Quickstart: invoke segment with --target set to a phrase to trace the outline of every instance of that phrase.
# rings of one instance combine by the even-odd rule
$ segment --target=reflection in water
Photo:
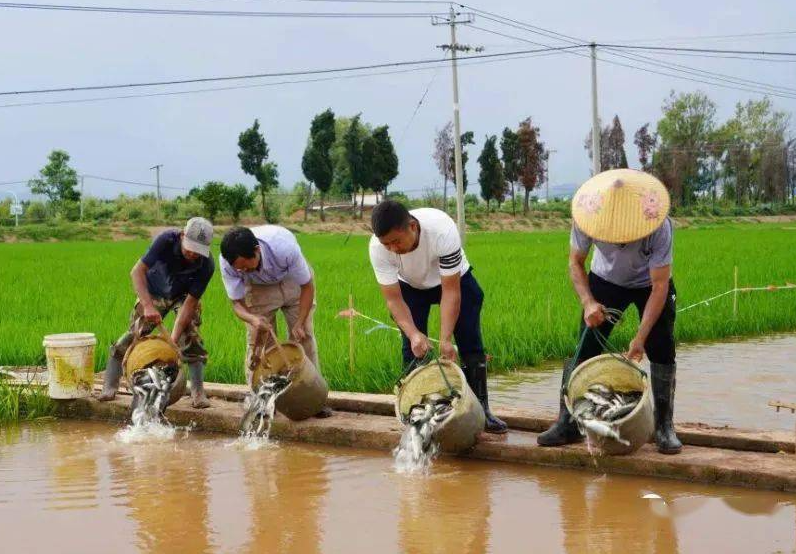
[[[324,457],[319,453],[273,445],[265,449],[240,452],[247,495],[251,498],[249,541],[244,551],[254,553],[293,553],[312,554],[321,552],[321,528],[319,515],[328,483]]]
[[[596,475],[592,473],[441,457],[428,476],[396,475],[388,454],[349,449],[282,443],[253,451],[229,449],[229,439],[193,433],[168,444],[120,444],[113,440],[115,428],[92,422],[60,422],[53,424],[0,429],[0,525],[4,552],[110,552],[199,553],[203,552],[268,553],[420,553],[447,554],[537,552],[591,553],[616,552],[662,553],[793,552],[796,545],[794,495],[633,477]],[[659,494],[664,500],[644,500],[646,493]]]
[[[142,552],[175,553],[202,553],[211,551],[208,529],[208,490],[207,453],[201,444],[161,443],[122,445],[108,453],[108,459],[114,496],[123,498],[129,516],[137,522],[136,543]]]
[[[488,475],[454,469],[447,465],[438,464],[429,475],[403,475],[399,481],[400,510],[399,537],[401,551],[410,554],[474,554],[486,552],[489,538],[489,520],[491,512]]]

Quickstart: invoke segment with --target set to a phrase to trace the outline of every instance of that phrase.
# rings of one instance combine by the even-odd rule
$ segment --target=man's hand
[[[255,331],[255,334],[259,336],[260,335],[270,332],[272,328],[266,317],[260,316],[253,316],[253,318],[250,322]]]
[[[295,340],[299,342],[306,340],[308,336],[305,325],[304,323],[297,323],[291,330],[291,337]]]
[[[644,348],[644,341],[637,336],[631,341],[628,350],[625,356],[629,359],[636,362],[641,362],[645,351]]]
[[[447,360],[454,362],[457,360],[457,352],[450,340],[440,341],[440,357]]]
[[[155,307],[151,304],[145,304],[143,307],[143,317],[145,321],[154,325],[158,325],[162,323],[162,316]]]
[[[431,345],[427,337],[419,331],[410,337],[409,336],[412,352],[416,359],[423,359],[431,348]]]
[[[588,328],[595,328],[601,326],[605,319],[604,306],[596,301],[592,301],[585,306],[584,311],[584,321]]]

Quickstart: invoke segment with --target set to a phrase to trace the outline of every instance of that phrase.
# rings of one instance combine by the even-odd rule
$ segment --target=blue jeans
[[[481,329],[481,311],[484,299],[484,293],[470,270],[461,277],[461,303],[460,312],[454,328],[454,337],[461,357],[472,355],[484,355],[484,350]],[[423,333],[427,335],[428,321],[431,305],[440,304],[442,291],[441,285],[430,289],[417,289],[400,280],[400,286],[403,299],[409,308],[415,326]],[[402,353],[405,366],[415,360],[408,337],[402,333],[403,344]]]

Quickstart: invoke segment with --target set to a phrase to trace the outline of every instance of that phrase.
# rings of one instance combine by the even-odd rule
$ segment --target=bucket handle
[[[249,370],[253,372],[259,364],[266,349],[266,344],[260,340],[263,334],[262,332],[257,332],[255,338],[255,342],[252,349],[253,354],[249,364]],[[267,331],[269,332],[278,352],[286,368],[290,371],[292,371],[290,362],[281,344],[272,327]]]
[[[430,349],[426,354],[423,359],[414,359],[406,368],[393,387],[395,394],[402,388],[406,378],[410,373],[419,367],[430,364],[432,361],[436,361],[437,366],[451,396],[457,395],[458,393],[452,386],[447,377],[440,362],[440,358],[433,353]]]

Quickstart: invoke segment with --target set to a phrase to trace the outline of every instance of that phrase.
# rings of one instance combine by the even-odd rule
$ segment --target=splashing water
[[[407,420],[407,424],[398,445],[393,451],[395,462],[395,470],[399,473],[427,473],[433,460],[439,452],[439,445],[436,434],[445,422],[453,412],[450,398],[439,395],[431,395],[423,398],[423,403],[412,406]]]
[[[244,402],[244,414],[240,423],[241,438],[250,443],[251,449],[255,449],[267,444],[271,426],[275,412],[275,406],[277,398],[288,389],[291,383],[289,376],[276,374],[263,379],[257,389],[249,393]]]
[[[178,372],[177,368],[163,364],[158,364],[136,372],[132,379],[133,400],[132,405],[131,424],[116,434],[116,440],[125,443],[165,442],[173,439],[177,429],[168,422],[163,414],[167,406],[172,388]]]

